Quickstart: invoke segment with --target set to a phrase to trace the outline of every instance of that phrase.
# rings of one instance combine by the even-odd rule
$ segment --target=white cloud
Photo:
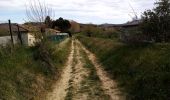
[[[49,4],[49,6],[53,8],[57,17],[62,16],[70,19],[74,17],[78,19],[72,19],[82,22],[87,22],[92,21],[95,23],[100,23],[104,22],[111,23],[122,23],[122,21],[127,21],[131,19],[128,14],[130,14],[133,16],[132,10],[130,6],[129,7],[129,3],[132,5],[135,10],[135,13],[136,11],[139,17],[141,13],[142,12],[146,9],[149,9],[153,7],[153,4],[155,0],[40,0],[41,2],[45,2]],[[26,2],[29,2],[26,0],[0,0],[0,16],[1,14],[1,13],[6,11],[11,12],[16,12],[20,9],[21,13],[25,13],[24,11]],[[83,18],[87,20],[85,21],[79,18]],[[86,19],[90,18],[89,19],[89,20]],[[121,21],[116,21],[119,20]],[[96,18],[96,22],[95,20]]]

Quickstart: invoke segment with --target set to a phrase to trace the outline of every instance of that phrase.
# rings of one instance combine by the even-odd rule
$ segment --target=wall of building
[[[36,41],[35,36],[31,35],[31,33],[29,33],[27,34],[28,38],[28,46],[34,46]]]
[[[13,43],[11,41],[11,36],[1,36],[0,39],[0,45],[4,46],[8,44],[9,44]],[[18,43],[18,37],[17,36],[13,36],[13,38],[14,44]]]
[[[34,46],[34,45],[36,41],[35,37],[29,33],[23,33],[21,37],[22,37],[23,44],[27,46]],[[4,46],[10,43],[11,43],[11,36],[1,36],[0,39],[0,45]],[[20,43],[19,38],[18,40],[18,36],[13,36],[14,44]]]

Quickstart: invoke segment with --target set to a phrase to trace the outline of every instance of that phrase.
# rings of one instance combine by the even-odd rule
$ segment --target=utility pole
[[[9,27],[11,38],[12,45],[14,46],[14,42],[12,32],[11,24],[11,20],[7,20],[9,21]]]
[[[19,27],[18,23],[17,25],[18,31],[18,37],[22,46],[23,43],[22,40],[22,37]]]

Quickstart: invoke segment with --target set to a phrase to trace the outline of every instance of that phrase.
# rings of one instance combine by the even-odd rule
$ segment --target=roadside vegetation
[[[86,25],[82,25],[80,34],[87,35],[85,36],[92,37],[107,38],[114,39],[118,38],[120,33],[122,33],[114,28],[105,28],[97,26],[97,25],[88,24]]]
[[[119,86],[124,88],[124,92],[128,94],[128,95],[127,99],[134,100],[165,100],[170,99],[170,80],[170,61],[169,63],[170,55],[170,47],[169,43],[165,44],[159,44],[161,43],[153,44],[145,44],[131,45],[113,41],[109,39],[95,38],[81,36],[76,37],[90,50],[94,53],[95,53],[99,60],[102,64],[103,65],[105,70],[109,73],[112,78],[117,80],[119,84]]]
[[[63,46],[49,42],[45,41],[39,44],[38,44],[34,47],[27,47],[14,45],[16,46],[14,47],[9,46],[5,47],[1,47],[0,50],[0,77],[1,75],[0,82],[0,99],[5,100],[23,100],[40,99],[42,100],[45,95],[48,91],[54,82],[60,77],[60,73],[62,69],[62,66],[64,66],[66,60],[69,52],[70,42],[70,40],[67,40],[63,45],[62,43]]]

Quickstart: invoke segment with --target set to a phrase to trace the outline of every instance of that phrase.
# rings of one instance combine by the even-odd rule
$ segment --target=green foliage
[[[90,38],[79,36],[78,39],[89,49],[96,54],[100,61],[103,65],[104,69],[112,76],[112,78],[117,80],[119,84],[119,86],[125,88],[124,93],[125,91],[128,95],[128,99],[133,100],[166,100],[170,99],[170,61],[169,63],[170,57],[170,44],[155,44],[127,45],[120,43],[115,42],[110,40],[98,38]]]
[[[60,18],[55,21],[53,21],[52,26],[52,28],[56,28],[54,27],[60,28],[58,29],[62,32],[64,32],[68,31],[68,30],[71,26],[71,25],[69,21],[64,19],[60,17]]]
[[[51,28],[52,26],[52,21],[50,17],[51,16],[47,16],[45,19],[45,24],[47,28]]]
[[[170,4],[169,0],[159,0],[159,1],[155,3],[156,6],[157,7],[152,10],[148,10],[143,13],[142,17],[142,21],[143,21],[141,25],[141,29],[143,30],[143,33],[147,34],[150,38],[158,42],[167,41],[169,41],[170,31]]]
[[[143,34],[139,28],[140,27],[132,27],[134,28],[121,29],[120,32],[120,40],[125,43],[130,44],[138,44],[146,42],[149,40],[147,36]]]
[[[42,98],[41,100],[42,100],[46,93],[50,88],[55,80],[60,76],[60,74],[58,70],[61,70],[65,60],[67,59],[67,56],[69,52],[70,43],[68,40],[67,42],[64,46],[59,49],[55,44],[47,42],[43,42],[44,46],[38,46],[30,48],[18,46],[14,46],[16,47],[14,48],[10,46],[0,48],[0,99],[5,100],[36,100]],[[53,48],[56,47],[55,49]]]
[[[107,29],[99,27],[92,25],[85,25],[87,26],[83,26],[81,30],[83,35],[85,35],[89,37],[95,37],[106,38],[110,38],[110,39],[114,38],[118,38],[120,32],[113,28],[109,28]]]

